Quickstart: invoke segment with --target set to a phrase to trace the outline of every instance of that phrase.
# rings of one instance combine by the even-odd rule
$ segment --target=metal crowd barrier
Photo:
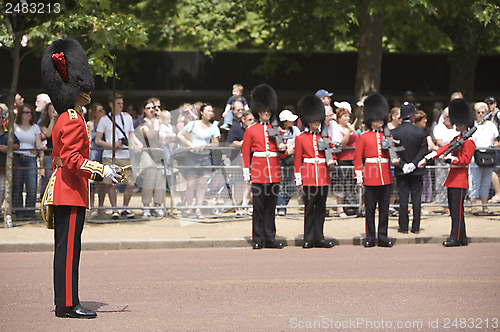
[[[170,215],[175,218],[193,220],[200,222],[217,222],[247,219],[251,218],[252,210],[251,198],[248,193],[248,188],[243,179],[241,154],[240,149],[225,145],[210,148],[210,166],[187,166],[185,162],[189,149],[180,147],[173,150],[171,160],[161,148],[143,149],[141,153],[149,152],[160,154],[168,161],[153,167],[162,170],[169,190],[164,197],[162,207],[166,212],[169,205]],[[362,189],[356,186],[352,166],[337,166],[331,169],[332,180],[327,201],[327,207],[332,210],[328,218],[337,217],[335,209],[342,207],[349,217],[360,216],[364,214]],[[422,207],[434,211],[426,214],[433,215],[442,215],[439,210],[447,206],[447,189],[443,184],[449,170],[449,164],[427,165],[424,177],[424,190],[422,196]],[[303,218],[303,204],[300,192],[296,189],[292,167],[281,167],[282,176],[277,211],[286,209],[285,218]],[[133,211],[139,210],[141,214],[130,220],[141,220],[144,208],[141,198],[140,174],[146,167],[141,165],[140,154],[131,152],[131,159],[136,187],[128,208]],[[15,210],[37,213],[29,218],[13,218],[18,221],[41,220],[40,212],[41,186],[40,167],[37,163],[37,190],[35,207],[20,207],[19,202],[13,202]],[[195,187],[192,204],[186,203],[187,175],[192,170],[207,171],[209,175],[202,179],[204,185]],[[110,214],[94,218],[88,217],[86,221],[99,223],[104,222],[130,221],[123,218],[112,221]],[[391,202],[391,211],[399,209],[396,177],[393,186]],[[89,213],[99,210],[112,210],[108,199],[102,207],[97,207],[97,197],[90,197],[96,199],[96,203]],[[197,190],[205,185],[204,196],[201,202],[196,202]],[[193,211],[197,208],[201,208],[204,219],[198,219]],[[30,167],[16,167],[14,177],[18,171],[34,169]],[[466,200],[465,207],[479,207],[483,204],[471,204]],[[121,197],[117,197],[117,208],[121,211]],[[192,210],[192,215],[183,216],[183,211]],[[122,192],[123,187],[119,185],[115,187],[118,193]],[[499,206],[500,203],[489,203],[485,206]],[[27,192],[23,189],[22,198],[26,200]],[[490,188],[489,198],[494,195],[494,190]],[[149,209],[156,208],[150,205]]]

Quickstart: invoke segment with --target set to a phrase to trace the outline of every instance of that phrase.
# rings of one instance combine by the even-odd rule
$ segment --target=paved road
[[[84,305],[99,312],[96,320],[75,320],[54,318],[52,302],[52,253],[24,253],[0,254],[0,331],[293,331],[382,331],[386,330],[429,331],[487,331],[500,326],[500,244],[473,244],[468,247],[445,248],[440,245],[413,245],[366,249],[358,246],[343,246],[326,249],[303,250],[297,247],[288,247],[282,250],[220,249],[192,249],[92,252],[82,252],[80,297]]]

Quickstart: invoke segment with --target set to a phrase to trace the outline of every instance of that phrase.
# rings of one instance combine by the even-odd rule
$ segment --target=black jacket
[[[394,141],[396,146],[402,146],[406,149],[398,153],[400,160],[399,165],[395,167],[395,176],[400,176],[404,175],[413,176],[420,176],[425,174],[425,168],[419,169],[418,167],[412,172],[408,174],[403,174],[402,167],[407,163],[412,163],[416,166],[421,159],[428,153],[427,134],[424,129],[414,125],[410,122],[406,121],[391,131]]]

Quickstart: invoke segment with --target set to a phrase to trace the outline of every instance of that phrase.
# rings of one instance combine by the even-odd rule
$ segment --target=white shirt
[[[133,120],[131,116],[127,113],[122,113],[119,115],[115,115],[116,126],[115,131],[115,140],[117,141],[124,137],[123,133],[118,128],[119,125],[123,130],[129,140],[130,136],[130,133],[134,131]],[[108,143],[112,143],[112,132],[113,124],[109,116],[107,115],[102,117],[99,121],[96,131],[104,134],[103,136],[103,140]],[[123,150],[117,149],[115,155],[116,159],[125,159],[130,158],[129,150]],[[112,149],[107,149],[103,151],[103,158],[112,158]],[[121,146],[126,148],[128,146]]]
[[[338,130],[338,124],[335,120],[331,120],[329,125],[327,127],[328,131],[328,135],[335,144],[335,142],[340,143],[341,141],[339,128]]]
[[[441,139],[445,145],[449,143],[453,140],[453,138],[460,134],[459,133],[459,132],[454,129],[455,128],[449,129],[447,128],[444,123],[440,123],[435,126],[433,133],[435,139]]]
[[[41,135],[40,127],[36,124],[32,125],[29,130],[26,131],[22,129],[15,123],[15,134],[19,140],[20,144],[20,149],[25,149],[36,150],[36,135]],[[15,153],[24,155],[32,157],[36,157],[36,151],[33,153],[27,150],[22,151],[14,151]]]
[[[476,124],[477,128],[476,132],[472,135],[472,139],[476,145],[476,148],[485,148],[490,147],[493,143],[494,139],[498,137],[499,133],[496,125],[492,122],[487,120],[481,125],[477,126],[477,122]]]
[[[163,123],[161,123],[159,127],[159,140],[163,140],[162,141],[166,139],[168,134],[172,134],[174,133],[173,128],[171,124],[167,125]],[[174,145],[174,143],[169,143],[168,146],[173,149]]]
[[[291,136],[293,137],[287,139],[286,142],[286,144],[287,148],[295,145],[295,138],[301,133],[298,127],[297,126],[293,126],[289,128],[286,134],[289,135],[290,135],[290,128],[292,132]]]

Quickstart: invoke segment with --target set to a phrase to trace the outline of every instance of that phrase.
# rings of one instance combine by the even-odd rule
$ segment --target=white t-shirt
[[[22,129],[15,123],[15,134],[19,140],[20,144],[20,149],[25,149],[36,150],[36,134],[41,135],[40,127],[36,124],[32,125],[29,130],[26,131]],[[15,153],[24,155],[32,157],[36,157],[36,152],[31,154],[31,151],[25,150],[23,151],[14,151]]]
[[[482,125],[477,126],[476,132],[472,135],[472,139],[476,145],[476,148],[485,148],[490,147],[493,143],[494,139],[498,137],[499,134],[496,126],[493,122],[489,121],[485,121]]]
[[[115,115],[116,128],[115,129],[115,140],[117,141],[124,137],[124,136],[120,129],[118,129],[118,125],[124,131],[128,140],[130,137],[130,133],[134,131],[133,118],[127,113],[122,113],[119,115]],[[110,117],[107,115],[102,117],[99,121],[98,126],[96,131],[104,134],[104,141],[108,143],[112,143],[112,132],[113,124]],[[129,150],[117,150],[115,155],[116,159],[125,159],[130,158]],[[103,158],[112,158],[112,149],[107,149],[103,151]],[[126,148],[128,146],[121,146]]]
[[[435,126],[433,133],[435,139],[441,139],[445,145],[449,143],[453,140],[453,138],[459,135],[459,132],[454,129],[455,128],[449,129],[447,128],[444,123],[440,123]]]
[[[301,133],[299,128],[296,126],[292,126],[286,133],[288,135],[290,135],[290,129],[292,130],[291,138],[289,138],[286,140],[286,144],[287,148],[291,146],[295,145],[295,140],[297,136]]]
[[[338,130],[338,124],[335,120],[331,120],[329,125],[327,127],[328,131],[328,135],[335,144],[335,142],[340,143],[341,141],[339,128]]]

